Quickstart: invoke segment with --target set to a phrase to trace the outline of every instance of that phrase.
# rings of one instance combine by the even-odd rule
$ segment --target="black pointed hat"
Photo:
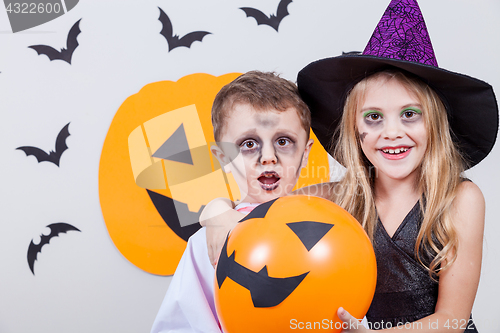
[[[447,110],[450,126],[453,132],[453,137],[467,161],[469,167],[476,165],[489,154],[496,140],[498,128],[498,107],[492,87],[486,82],[458,73],[439,68],[434,53],[424,20],[416,0],[392,0],[382,17],[364,51],[360,54],[348,54],[313,62],[299,72],[297,82],[302,97],[311,109],[313,131],[327,151],[336,144],[335,131],[339,125],[346,97],[354,85],[366,77],[377,72],[388,69],[399,69],[417,76],[431,87],[441,98]]]

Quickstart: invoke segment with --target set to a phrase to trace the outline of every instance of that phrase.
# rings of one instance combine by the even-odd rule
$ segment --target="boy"
[[[313,140],[309,139],[310,123],[310,111],[300,97],[295,84],[272,73],[252,71],[242,75],[221,89],[214,101],[212,109],[212,122],[217,145],[210,148],[227,173],[232,173],[239,188],[242,200],[234,209],[229,211],[217,205],[212,205],[199,217],[211,228],[210,218],[222,214],[239,214],[241,218],[259,204],[289,194],[297,182],[301,169],[306,166]],[[214,269],[208,255],[206,240],[206,229],[202,228],[189,239],[187,247],[174,275],[151,332],[221,332],[214,304]]]

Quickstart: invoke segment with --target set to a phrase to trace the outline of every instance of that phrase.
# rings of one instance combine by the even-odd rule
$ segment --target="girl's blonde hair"
[[[465,165],[456,145],[453,141],[445,107],[438,95],[426,84],[417,78],[398,71],[386,70],[372,75],[355,85],[346,99],[341,122],[336,134],[337,142],[333,151],[333,157],[347,169],[344,178],[332,188],[332,200],[351,213],[362,225],[373,243],[375,227],[378,219],[375,207],[374,186],[376,171],[372,164],[368,161],[361,150],[359,133],[356,123],[356,115],[364,102],[365,91],[370,83],[377,79],[396,80],[418,99],[423,109],[423,116],[428,136],[426,151],[419,170],[417,189],[423,193],[420,202],[423,213],[423,219],[415,245],[415,253],[420,263],[428,269],[431,277],[438,277],[441,271],[450,266],[456,258],[458,239],[453,224],[451,210]]]

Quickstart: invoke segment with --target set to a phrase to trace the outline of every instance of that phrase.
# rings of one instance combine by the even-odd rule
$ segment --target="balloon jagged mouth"
[[[276,306],[285,300],[300,284],[309,272],[296,276],[281,278],[270,277],[267,270],[267,266],[264,266],[259,272],[255,272],[247,268],[235,261],[235,250],[229,257],[227,254],[227,243],[228,239],[226,238],[216,270],[216,276],[219,289],[221,288],[224,281],[228,277],[235,282],[250,291],[252,301],[254,306],[259,308]]]

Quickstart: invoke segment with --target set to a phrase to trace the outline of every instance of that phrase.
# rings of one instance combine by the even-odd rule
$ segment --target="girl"
[[[410,331],[453,332],[477,332],[470,316],[480,277],[485,208],[482,193],[476,185],[462,178],[463,171],[481,161],[490,151],[495,141],[498,127],[498,110],[492,88],[486,82],[438,68],[424,22],[416,1],[392,0],[363,53],[320,60],[305,67],[298,75],[298,85],[302,96],[311,109],[313,130],[324,147],[333,148],[333,157],[347,168],[345,177],[338,184],[321,184],[303,191],[328,197],[348,211],[362,224],[373,243],[377,259],[378,277],[374,299],[366,316],[372,329],[389,329],[399,325],[398,329]],[[347,324],[356,321],[346,310],[340,308],[337,316]],[[361,325],[346,325],[344,332],[369,331]]]
[[[317,185],[306,190],[320,193],[342,206],[361,222],[374,244],[378,269],[378,281],[375,296],[367,316],[371,328],[389,328],[408,323],[405,327],[417,330],[432,327],[432,332],[455,327],[459,332],[468,327],[475,331],[473,322],[469,319],[479,280],[484,220],[484,202],[481,192],[477,186],[460,178],[464,163],[451,138],[445,109],[436,93],[418,79],[400,71],[386,70],[372,75],[358,83],[352,90],[346,100],[334,153],[334,157],[346,167],[346,175],[339,183]],[[341,309],[338,316],[347,322],[354,318]]]

